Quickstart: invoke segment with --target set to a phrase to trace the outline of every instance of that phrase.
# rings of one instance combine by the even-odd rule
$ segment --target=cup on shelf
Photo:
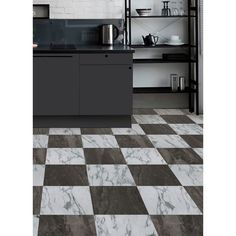
[[[176,74],[170,74],[170,83],[172,91],[173,92],[177,92],[178,90],[179,83],[178,79],[178,75]]]
[[[172,7],[171,10],[172,16],[178,16],[179,14],[179,9],[177,7],[177,2],[176,1],[172,1],[171,3]]]
[[[180,37],[177,35],[171,35],[170,40],[170,41],[175,42],[176,42],[180,41]]]
[[[181,16],[186,15],[186,10],[185,12],[186,8],[186,4],[185,6],[186,2],[184,0],[180,0],[178,6],[179,4],[179,15]]]
[[[180,45],[184,44],[180,38],[180,36],[176,35],[171,35],[169,41],[168,40],[167,44],[172,45]]]
[[[179,12],[178,8],[172,8],[171,13],[172,11],[172,16],[179,16],[180,15]]]
[[[184,16],[185,14],[185,12],[183,8],[180,8],[179,10],[179,14],[180,16]]]

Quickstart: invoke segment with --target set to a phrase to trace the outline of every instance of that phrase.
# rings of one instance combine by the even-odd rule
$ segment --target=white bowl
[[[147,8],[145,9],[136,9],[136,13],[137,12],[139,16],[148,16],[151,12],[152,9],[151,8]]]

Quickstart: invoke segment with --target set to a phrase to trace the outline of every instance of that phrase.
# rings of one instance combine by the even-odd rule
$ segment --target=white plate
[[[168,42],[164,44],[167,44],[165,45],[178,46],[186,44],[182,42],[180,42],[176,43],[178,42],[174,43]]]
[[[151,14],[149,13],[142,13],[144,14],[139,14],[139,16],[149,16]]]

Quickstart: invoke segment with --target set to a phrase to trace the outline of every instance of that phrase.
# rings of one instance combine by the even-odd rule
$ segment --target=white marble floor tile
[[[39,220],[39,216],[34,215],[33,218],[33,236],[38,236],[38,232]]]
[[[132,124],[132,128],[112,128],[112,131],[114,135],[145,135],[145,133],[141,127],[139,126],[141,125],[136,124]]]
[[[134,186],[135,184],[134,180],[127,165],[87,165],[87,170],[88,178],[90,186]]]
[[[176,135],[147,135],[150,140],[156,148],[188,148],[190,147],[180,136]]]
[[[187,115],[189,118],[197,124],[203,124],[203,115]]]
[[[193,149],[203,160],[203,148],[193,148]]]
[[[184,115],[185,113],[179,109],[154,109],[155,112],[159,115]]]
[[[45,170],[45,166],[43,165],[33,165],[33,186],[43,186],[44,178]]]
[[[143,187],[138,187],[139,191],[147,209],[150,215],[195,215],[202,214],[183,186],[141,186]]]
[[[84,149],[85,148],[118,148],[119,146],[114,136],[112,135],[82,135],[82,140]]]
[[[50,128],[49,133],[51,135],[80,135],[81,133],[81,132],[80,128]]]
[[[192,113],[188,110],[190,109],[179,109],[186,115],[191,115]]]
[[[97,234],[97,236],[158,236],[158,234],[153,224],[150,216],[146,215],[96,215],[95,218],[95,223]]]
[[[170,127],[179,135],[202,135],[203,133],[203,128],[196,124],[169,124]]]
[[[33,135],[33,148],[47,148],[48,144],[48,135]]]
[[[128,165],[156,165],[160,164],[161,165],[166,164],[165,160],[164,160],[159,152],[154,148],[121,148],[121,151]]]
[[[169,165],[170,168],[180,182],[183,186],[202,186],[203,184],[203,166],[201,165]]]
[[[93,211],[91,198],[90,191],[88,186],[73,186],[75,187],[67,186],[44,186],[43,189],[41,206],[41,210],[40,214],[43,215],[93,215]]]
[[[163,118],[158,115],[134,115],[135,120],[140,124],[165,124],[167,123]]]
[[[48,148],[47,151],[46,160],[46,164],[49,165],[66,165],[81,164],[85,164],[85,161],[84,152],[82,148]]]

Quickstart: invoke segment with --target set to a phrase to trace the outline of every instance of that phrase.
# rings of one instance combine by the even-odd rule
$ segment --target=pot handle
[[[114,40],[116,40],[117,39],[119,35],[119,31],[118,27],[117,27],[114,25],[113,24],[114,29],[113,27],[114,31],[113,29],[113,35],[115,30],[116,34],[115,32],[116,35],[114,36]]]

